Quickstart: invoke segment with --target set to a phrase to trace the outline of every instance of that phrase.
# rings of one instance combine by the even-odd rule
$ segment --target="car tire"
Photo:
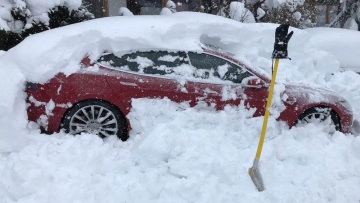
[[[341,126],[339,117],[335,111],[328,107],[314,107],[305,111],[299,118],[296,123],[296,126],[300,126],[304,125],[308,123],[321,123],[325,121],[330,117],[331,121],[329,128],[332,126],[334,130],[339,131],[341,130]],[[332,131],[329,132],[333,133]]]
[[[62,124],[61,128],[67,133],[75,135],[83,132],[91,134],[95,134],[103,138],[104,138],[116,135],[119,138],[124,141],[128,138],[127,126],[125,118],[123,114],[113,105],[103,101],[99,100],[87,100],[76,104],[66,112],[63,118]]]

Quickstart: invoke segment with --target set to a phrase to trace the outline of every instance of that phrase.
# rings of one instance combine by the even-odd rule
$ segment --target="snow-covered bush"
[[[293,13],[289,8],[288,6],[283,4],[276,8],[272,8],[268,10],[267,9],[267,13],[264,17],[260,19],[260,22],[269,22],[283,24],[289,24],[294,27],[299,27],[300,25],[300,20],[299,20],[295,17],[294,19]]]
[[[227,12],[227,7],[222,7],[219,12],[218,15],[220,15],[229,18],[234,19],[234,20],[246,23],[256,23],[254,15],[250,11],[250,10],[246,8],[244,3],[238,2],[231,2],[229,6],[229,10]]]
[[[352,30],[359,30],[359,26],[354,18],[350,17],[352,18],[350,18],[345,22],[344,27],[344,28]]]
[[[302,28],[311,27],[315,24],[317,11],[316,7],[312,1],[308,0],[246,0],[248,1],[242,0],[237,1],[227,0],[216,1],[216,4],[215,1],[209,0],[211,3],[213,9],[217,8],[218,10],[217,14],[222,16],[236,20],[242,22],[250,23],[255,22],[267,22],[285,24],[283,23],[289,24],[294,27]]]
[[[342,3],[341,10],[335,18],[328,26],[331,27],[339,27],[354,30],[360,31],[360,1],[358,0],[347,0]]]
[[[357,30],[360,31],[360,3],[359,1],[352,3],[350,10],[350,16],[346,21],[344,25],[344,29],[345,28],[353,30]]]
[[[267,0],[269,1],[262,1],[265,2],[258,7],[266,11],[266,14],[261,18],[256,18],[261,22],[267,22],[283,24],[289,24],[294,27],[303,28],[312,27],[315,25],[316,21],[317,9],[315,5],[310,1],[287,1],[283,2],[273,1]]]
[[[134,16],[134,15],[128,8],[124,7],[120,7],[118,14],[120,16]]]
[[[89,13],[86,8],[81,6],[81,0],[0,0],[0,50],[7,50],[13,47],[19,43],[25,38],[30,35],[54,28],[83,21],[94,18],[93,14]]]
[[[167,15],[172,14],[176,12],[176,5],[173,1],[169,0],[164,8],[161,9],[160,15]]]

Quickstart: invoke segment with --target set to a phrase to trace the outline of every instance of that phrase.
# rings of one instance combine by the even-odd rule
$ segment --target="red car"
[[[205,104],[210,105],[219,110],[223,109],[225,105],[239,105],[242,101],[247,108],[256,108],[255,116],[263,116],[265,107],[270,79],[255,69],[247,66],[225,54],[212,50],[205,49],[201,52],[181,51],[139,51],[120,53],[107,53],[101,56],[96,63],[91,64],[88,58],[83,59],[81,69],[68,77],[60,73],[45,84],[27,83],[26,91],[28,95],[28,120],[38,123],[45,132],[57,132],[62,129],[71,134],[77,134],[83,132],[97,134],[102,137],[115,135],[125,141],[128,137],[128,132],[130,124],[126,117],[131,108],[131,99],[136,98],[168,98],[175,102],[187,102],[192,106],[199,104]],[[349,133],[353,120],[353,115],[350,105],[341,97],[330,91],[301,85],[287,84],[281,97],[283,101],[284,108],[277,120],[284,121],[291,127],[300,122],[329,121],[336,129],[345,133]]]

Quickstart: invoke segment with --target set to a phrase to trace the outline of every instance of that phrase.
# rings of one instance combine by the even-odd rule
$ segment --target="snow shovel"
[[[265,138],[269,114],[270,114],[270,110],[275,82],[279,63],[279,59],[288,58],[287,54],[287,45],[291,37],[292,37],[293,31],[288,34],[289,25],[285,24],[286,25],[280,25],[277,29],[276,27],[274,48],[272,58],[275,59],[274,67],[272,71],[272,77],[270,85],[269,93],[268,94],[265,112],[261,133],[255,158],[252,167],[248,171],[249,174],[252,180],[259,192],[265,190],[265,188],[259,168],[259,162]]]

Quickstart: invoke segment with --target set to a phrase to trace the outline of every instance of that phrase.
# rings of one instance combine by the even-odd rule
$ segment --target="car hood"
[[[304,84],[286,84],[285,86],[285,90],[282,96],[282,100],[285,101],[292,101],[296,100],[296,101],[299,105],[304,104],[302,105],[320,104],[318,105],[325,104],[331,104],[333,105],[340,102],[346,101],[345,97],[340,96],[336,93],[328,89],[322,87],[312,86]]]

